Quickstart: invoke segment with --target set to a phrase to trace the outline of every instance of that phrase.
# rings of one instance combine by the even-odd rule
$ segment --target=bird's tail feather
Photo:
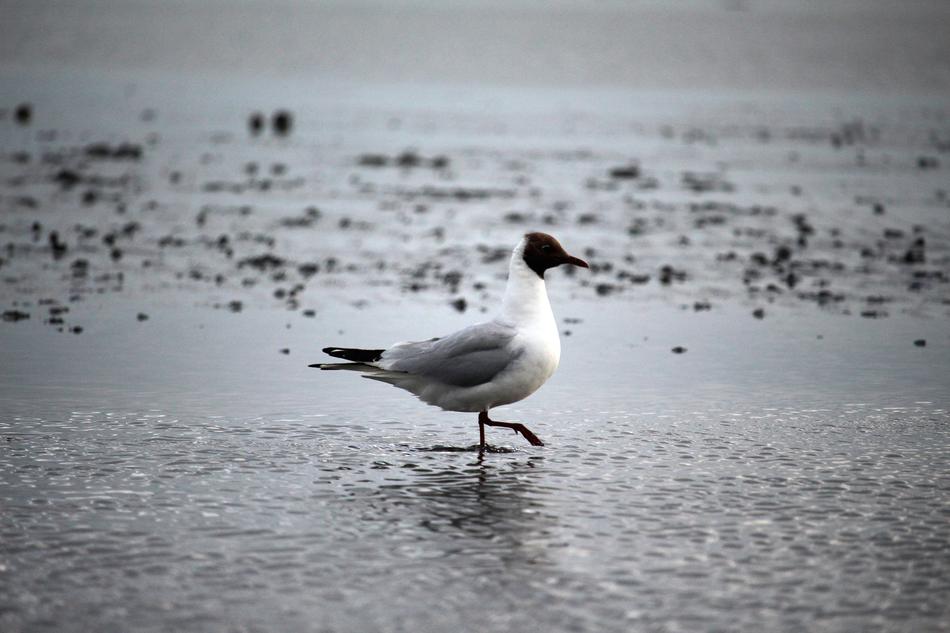
[[[361,363],[371,363],[379,360],[385,350],[383,349],[366,349],[352,348],[328,347],[321,350],[325,353],[331,356],[344,359],[349,361]]]
[[[381,371],[379,368],[365,363],[354,362],[350,363],[316,363],[307,366],[313,368],[318,368],[322,370],[345,370],[365,372],[371,373]]]

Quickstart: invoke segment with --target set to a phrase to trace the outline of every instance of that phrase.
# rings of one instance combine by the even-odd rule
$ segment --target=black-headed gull
[[[540,439],[522,424],[490,420],[488,414],[490,409],[522,400],[537,390],[556,371],[560,356],[559,333],[546,291],[544,276],[546,270],[564,264],[589,268],[586,262],[567,253],[556,239],[545,233],[534,232],[525,235],[514,249],[510,260],[507,284],[500,314],[492,320],[470,326],[444,337],[415,342],[401,342],[385,349],[323,348],[325,353],[351,362],[309,365],[325,370],[352,370],[362,372],[364,377],[388,383],[411,392],[427,403],[449,411],[478,413],[480,447],[485,448],[485,426],[507,427],[522,435],[534,446],[544,445]]]

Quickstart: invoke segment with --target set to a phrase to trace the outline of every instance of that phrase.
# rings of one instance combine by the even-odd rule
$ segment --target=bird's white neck
[[[516,324],[537,324],[542,323],[556,328],[544,280],[538,274],[528,267],[523,258],[524,241],[513,250],[510,262],[507,284],[502,305],[501,318]]]

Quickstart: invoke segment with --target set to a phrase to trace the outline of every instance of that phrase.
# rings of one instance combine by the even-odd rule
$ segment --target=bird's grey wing
[[[514,329],[502,323],[493,321],[470,326],[443,338],[424,341],[399,344],[388,349],[383,353],[379,366],[387,370],[403,372],[428,378],[459,387],[470,387],[489,382],[508,367],[520,354],[518,350],[512,349],[510,344],[515,335]]]

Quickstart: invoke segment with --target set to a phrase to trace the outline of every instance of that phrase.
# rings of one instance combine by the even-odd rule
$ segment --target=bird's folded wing
[[[520,353],[512,344],[515,334],[514,328],[495,321],[470,326],[444,338],[398,344],[386,350],[377,365],[385,370],[409,373],[457,387],[471,387],[489,382],[516,360]]]

